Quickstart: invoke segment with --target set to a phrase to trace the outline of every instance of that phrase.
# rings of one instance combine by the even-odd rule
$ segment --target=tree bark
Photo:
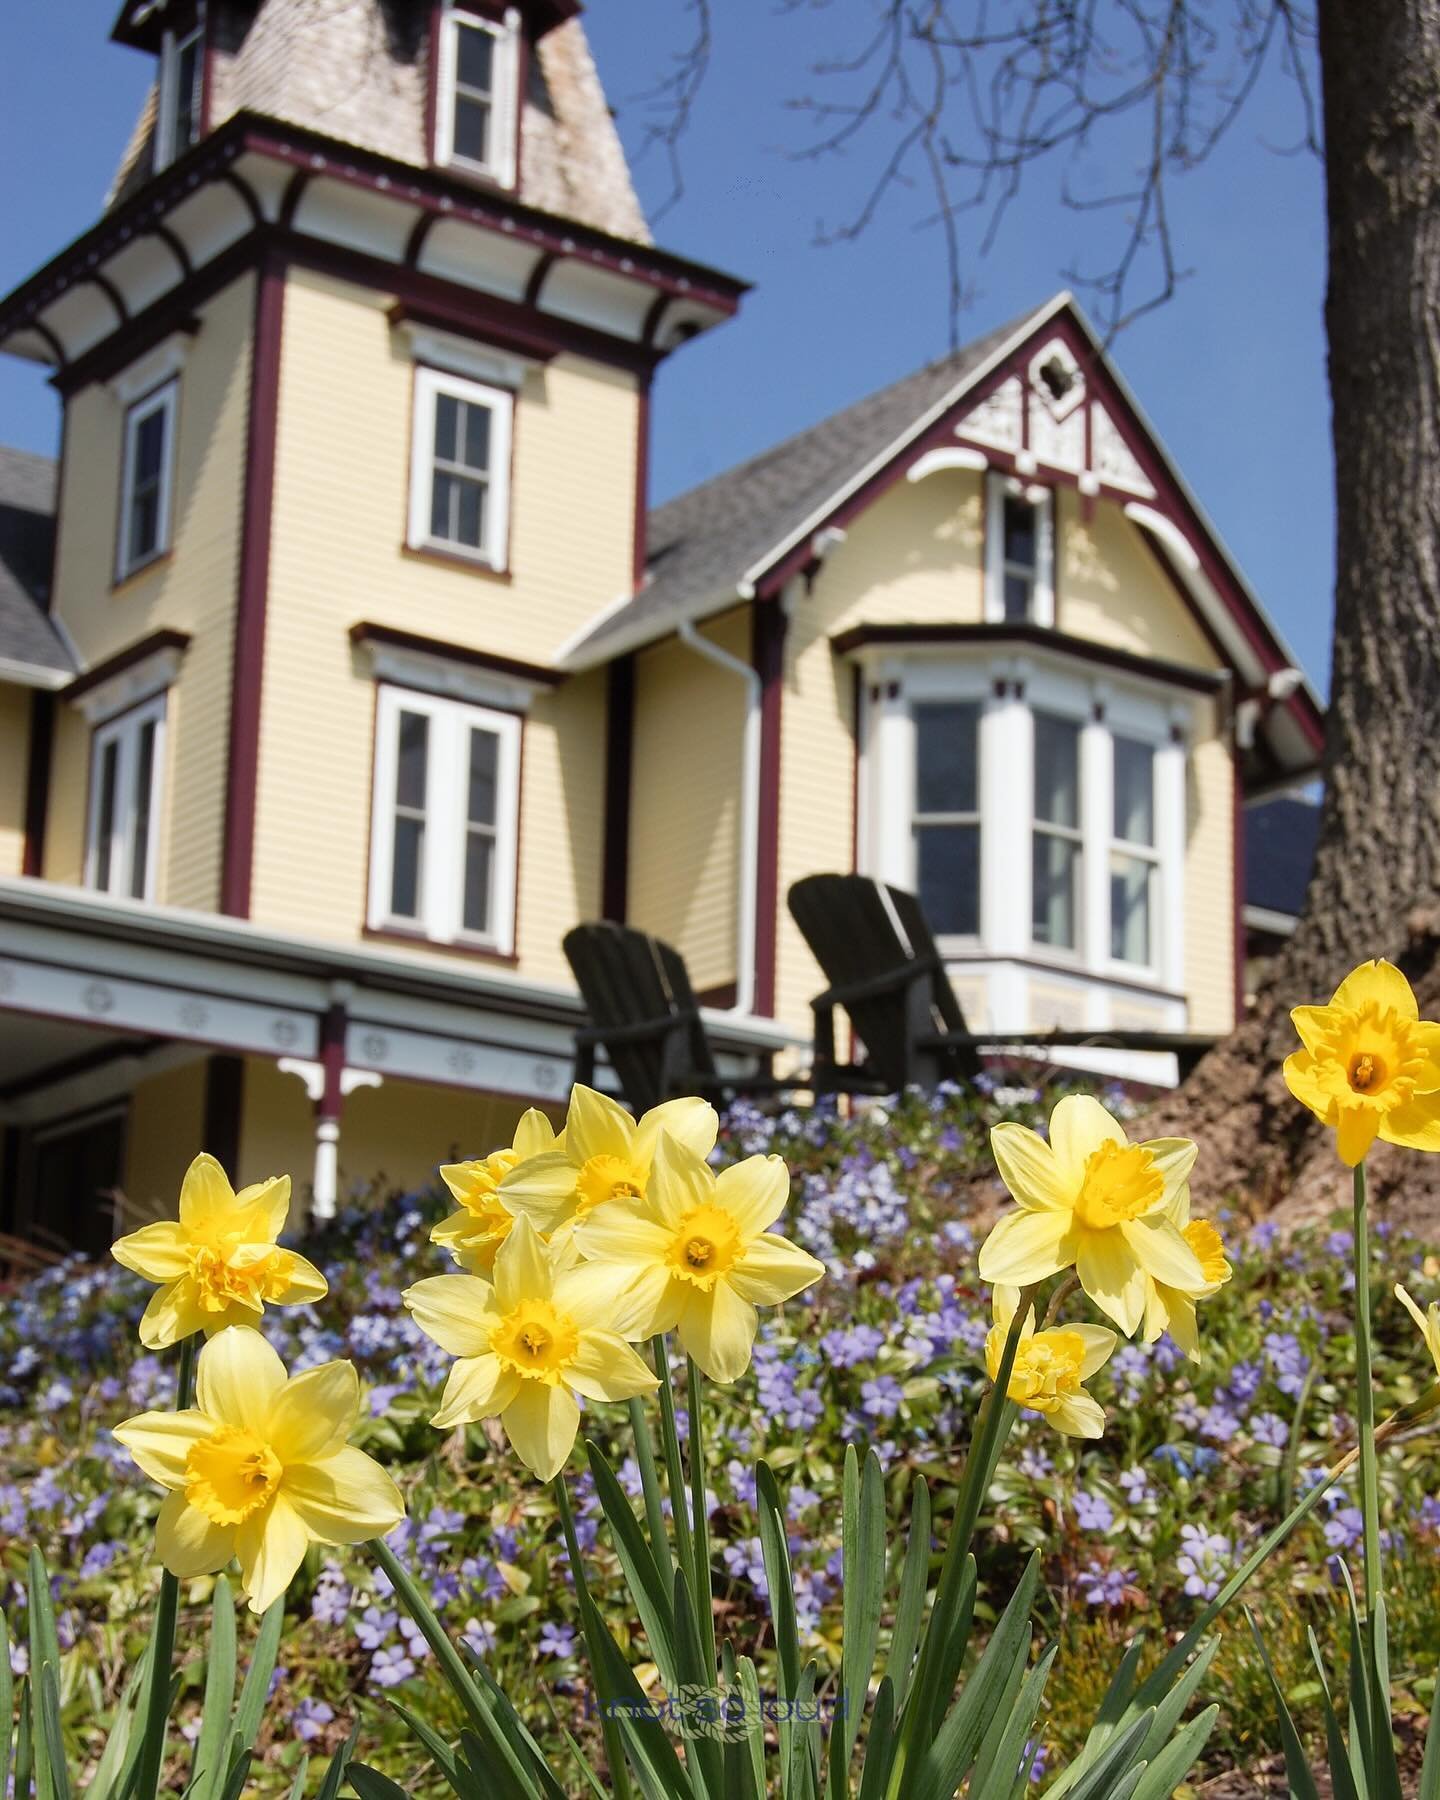
[[[1440,418],[1440,0],[1318,0],[1329,246],[1326,318],[1336,483],[1336,579],[1331,702],[1324,759],[1325,796],[1306,912],[1238,1032],[1203,1060],[1182,1090],[1153,1111],[1154,1124],[1195,1137],[1202,1147],[1193,1188],[1199,1208],[1234,1190],[1266,1208],[1279,1198],[1290,1217],[1316,1216],[1341,1200],[1330,1138],[1285,1091],[1279,1063],[1298,1044],[1288,1017],[1292,1005],[1325,1000],[1351,966],[1376,955],[1400,962],[1416,987],[1423,1017],[1440,1018]],[[1440,1220],[1440,1157],[1396,1156],[1377,1146],[1370,1190],[1382,1198],[1403,1189],[1401,1212],[1432,1225]],[[1277,521],[1277,529],[1303,528],[1303,521]]]

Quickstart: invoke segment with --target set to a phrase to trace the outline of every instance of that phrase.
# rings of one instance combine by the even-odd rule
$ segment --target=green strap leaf
[[[663,1575],[636,1519],[630,1503],[599,1447],[592,1441],[587,1441],[586,1450],[599,1501],[652,1653],[667,1691],[673,1692],[679,1683],[676,1643],[676,1621],[671,1573]]]
[[[39,1706],[42,1738],[45,1744],[50,1788],[56,1800],[71,1800],[71,1788],[66,1765],[58,1681],[58,1656],[56,1661],[43,1664],[39,1676]]]
[[[232,1711],[235,1705],[236,1643],[235,1609],[228,1582],[222,1574],[216,1581],[212,1605],[212,1618],[200,1731],[193,1756],[190,1794],[194,1800],[213,1800],[223,1786],[226,1772],[225,1748],[233,1732]]]
[[[911,1518],[894,1623],[885,1669],[893,1684],[897,1714],[903,1709],[910,1686],[927,1591],[931,1548],[931,1511],[928,1485],[917,1473],[912,1484]]]
[[[1017,1661],[1016,1674],[1023,1674],[1023,1685],[1012,1680],[983,1741],[970,1780],[970,1791],[978,1796],[992,1792],[1008,1796],[1025,1761],[1025,1752],[1041,1707],[1045,1684],[1059,1648],[1052,1644],[1034,1667],[1024,1674],[1024,1664]]]
[[[862,1477],[853,1444],[846,1449],[842,1530],[842,1642],[841,1699],[830,1724],[828,1773],[830,1800],[843,1800],[848,1791],[848,1768],[864,1713],[878,1639],[884,1594],[886,1527],[883,1471],[873,1448],[867,1452]]]
[[[19,1684],[17,1743],[14,1770],[14,1793],[22,1798],[29,1794],[34,1769],[32,1711],[29,1680],[23,1678]]]
[[[336,1750],[327,1767],[316,1800],[339,1800],[340,1786],[345,1776],[359,1736],[360,1722],[357,1717],[345,1742]]]
[[[1218,1705],[1212,1704],[1187,1725],[1185,1729],[1146,1763],[1140,1780],[1134,1790],[1132,1800],[1169,1800],[1197,1761],[1212,1731],[1219,1712]]]
[[[349,1782],[361,1800],[408,1800],[404,1790],[380,1772],[358,1763],[352,1763],[347,1772]]]
[[[1310,1770],[1304,1748],[1256,1620],[1247,1606],[1244,1611],[1259,1652],[1278,1710],[1280,1733],[1291,1800],[1319,1800],[1318,1790]]]
[[[432,1762],[456,1794],[464,1800],[468,1789],[461,1778],[459,1762],[455,1752],[432,1727],[400,1702],[386,1695],[386,1703],[417,1739],[430,1757]]]
[[[241,1749],[248,1752],[254,1744],[262,1722],[279,1650],[284,1621],[284,1596],[273,1603],[263,1616],[232,1723],[231,1735],[239,1741]]]
[[[895,1726],[897,1706],[895,1685],[888,1673],[881,1680],[876,1696],[870,1724],[864,1746],[858,1800],[881,1800],[888,1784],[898,1742]]]
[[[1072,1791],[1076,1800],[1125,1800],[1131,1795],[1143,1772],[1143,1765],[1136,1767],[1140,1749],[1149,1730],[1154,1714],[1147,1708],[1121,1732],[1117,1734],[1075,1784]]]
[[[676,1622],[681,1692],[687,1689],[714,1696],[715,1691],[715,1673],[700,1637],[693,1597],[689,1592],[684,1569],[676,1569],[674,1581],[674,1617]],[[724,1756],[720,1739],[702,1732],[687,1740],[687,1762],[694,1774],[699,1791],[715,1800],[724,1800]]]

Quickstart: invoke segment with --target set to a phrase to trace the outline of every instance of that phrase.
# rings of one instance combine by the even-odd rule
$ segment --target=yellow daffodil
[[[1388,961],[1378,960],[1361,965],[1340,984],[1328,1005],[1295,1007],[1290,1015],[1304,1047],[1285,1059],[1284,1076],[1292,1095],[1337,1133],[1337,1150],[1343,1162],[1352,1168],[1364,1159],[1376,1137],[1397,1145],[1431,1151],[1440,1150],[1440,1024],[1420,1021],[1414,993],[1404,975]]]
[[[1406,1308],[1421,1331],[1422,1337],[1436,1365],[1437,1375],[1440,1375],[1440,1303],[1432,1302],[1426,1312],[1422,1311],[1403,1285],[1395,1284],[1394,1293]]]
[[[714,1108],[698,1097],[670,1100],[644,1114],[637,1122],[617,1101],[578,1083],[572,1090],[565,1126],[558,1143],[546,1153],[530,1157],[502,1178],[500,1200],[513,1212],[526,1214],[544,1235],[614,1200],[629,1201],[644,1197],[661,1128],[704,1159],[714,1149],[719,1123]]]
[[[1036,1331],[1033,1304],[1026,1312],[1007,1389],[1008,1399],[1040,1413],[1063,1434],[1086,1438],[1100,1438],[1105,1426],[1104,1410],[1082,1385],[1106,1363],[1118,1339],[1110,1329],[1086,1324],[1065,1324]],[[994,1382],[1000,1370],[1004,1347],[1020,1298],[1020,1289],[1001,1283],[994,1288],[992,1306],[994,1323],[986,1338],[985,1357],[989,1377]]]
[[[768,1229],[780,1217],[790,1190],[789,1170],[778,1156],[753,1156],[715,1175],[703,1157],[665,1132],[657,1144],[646,1194],[625,1207],[611,1206],[589,1214],[576,1227],[575,1242],[582,1255],[623,1273],[635,1334],[645,1337],[675,1329],[685,1350],[709,1377],[723,1383],[733,1382],[748,1366],[758,1323],[757,1306],[779,1304],[822,1278],[825,1267],[813,1257]]]
[[[353,1544],[388,1533],[404,1516],[404,1504],[396,1485],[373,1458],[347,1443],[358,1418],[361,1391],[353,1364],[337,1360],[289,1378],[278,1354],[255,1329],[233,1328],[220,1332],[200,1350],[193,1409],[140,1414],[113,1431],[144,1473],[169,1491],[157,1521],[157,1550],[167,1570],[183,1580],[217,1572],[237,1557],[251,1610],[263,1613],[287,1588],[311,1543]]]
[[[454,1198],[460,1202],[460,1209],[443,1220],[431,1233],[431,1240],[448,1249],[456,1264],[473,1274],[488,1275],[493,1269],[496,1253],[513,1225],[515,1215],[500,1196],[501,1180],[522,1162],[554,1150],[558,1141],[552,1125],[543,1113],[531,1108],[521,1117],[512,1145],[485,1157],[440,1167],[439,1173]]]
[[[1144,1318],[1148,1279],[1188,1292],[1199,1292],[1207,1285],[1198,1258],[1170,1215],[1195,1159],[1196,1145],[1185,1139],[1162,1139],[1131,1145],[1117,1121],[1093,1097],[1072,1095],[1061,1099],[1051,1114],[1048,1143],[1033,1131],[1009,1121],[992,1128],[991,1144],[1002,1178],[1020,1209],[999,1219],[980,1251],[978,1266],[982,1280],[1025,1287],[1073,1266],[1087,1295],[1129,1335]]]
[[[1145,1342],[1154,1342],[1167,1330],[1178,1347],[1194,1362],[1201,1361],[1196,1303],[1215,1294],[1234,1274],[1219,1232],[1208,1220],[1190,1218],[1190,1196],[1187,1182],[1175,1191],[1168,1213],[1197,1259],[1205,1282],[1197,1288],[1185,1288],[1147,1278],[1143,1337]]]
[[[235,1193],[219,1162],[202,1152],[189,1166],[181,1187],[177,1221],[156,1222],[119,1239],[111,1249],[117,1263],[160,1285],[141,1319],[140,1338],[148,1349],[166,1348],[202,1329],[209,1335],[233,1324],[257,1325],[266,1304],[305,1304],[322,1298],[327,1292],[326,1278],[304,1257],[276,1245],[289,1211],[290,1177],[274,1177]]]
[[[498,1415],[514,1450],[535,1474],[548,1481],[560,1472],[573,1446],[581,1416],[575,1393],[594,1400],[622,1401],[652,1390],[658,1379],[616,1328],[623,1284],[603,1266],[567,1263],[522,1215],[508,1233],[495,1258],[492,1281],[473,1275],[445,1275],[424,1280],[404,1292],[403,1301],[422,1330],[456,1359],[433,1424],[444,1429]]]

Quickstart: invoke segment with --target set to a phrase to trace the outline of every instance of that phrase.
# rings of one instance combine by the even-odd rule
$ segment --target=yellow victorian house
[[[722,1063],[802,1046],[820,976],[783,909],[787,885],[812,871],[859,869],[920,892],[967,1011],[981,1029],[1227,1030],[1242,974],[1241,803],[1308,773],[1320,743],[1315,697],[1068,295],[646,516],[648,400],[666,355],[736,313],[745,284],[652,246],[572,0],[367,0],[317,18],[300,0],[127,0],[114,35],[155,60],[155,84],[100,222],[0,303],[0,350],[50,365],[64,412],[59,462],[0,452],[0,1224],[94,1246],[109,1239],[118,1194],[142,1211],[168,1201],[202,1143],[248,1181],[282,1168],[307,1178],[321,1213],[350,1182],[418,1182],[444,1157],[492,1148],[524,1107],[563,1096],[580,1009],[560,939],[580,919],[621,918],[671,940],[687,957]],[[1132,1058],[1108,1066],[1162,1080],[1166,1070]]]

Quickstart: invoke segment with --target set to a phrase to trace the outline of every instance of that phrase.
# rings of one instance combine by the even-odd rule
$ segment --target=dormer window
[[[453,5],[444,10],[439,47],[435,158],[438,163],[487,177],[508,188],[515,182],[519,57],[519,15],[511,8],[500,21]]]
[[[202,112],[205,24],[203,3],[197,6],[192,26],[186,31],[166,31],[162,40],[155,140],[155,168],[163,168],[185,153],[199,138]]]
[[[1049,489],[992,472],[988,488],[985,617],[995,623],[1033,623],[1051,627],[1054,622],[1052,495]]]

